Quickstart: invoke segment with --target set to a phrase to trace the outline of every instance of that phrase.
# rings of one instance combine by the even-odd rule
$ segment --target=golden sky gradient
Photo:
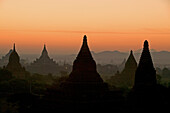
[[[159,50],[166,50],[170,51],[170,0],[0,0],[0,53],[6,53],[11,47],[15,41],[17,50],[21,53],[39,53],[42,49],[43,44],[45,43],[50,53],[63,54],[76,53],[80,48],[82,42],[82,38],[85,33],[88,38],[89,45],[92,50],[96,52],[106,50],[118,50],[123,51],[136,50],[141,48],[145,39],[149,40],[152,48]]]

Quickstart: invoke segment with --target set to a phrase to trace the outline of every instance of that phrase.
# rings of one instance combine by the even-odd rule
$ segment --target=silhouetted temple
[[[142,87],[146,85],[148,86],[152,86],[157,84],[156,75],[156,71],[153,65],[152,59],[150,54],[149,49],[148,41],[147,40],[144,42],[144,46],[142,54],[140,59],[139,64],[136,71],[135,79],[135,83],[134,87],[138,87],[142,86]]]
[[[8,53],[4,56],[3,55],[1,60],[0,58],[0,67],[6,66],[7,65],[9,61],[9,57],[13,50],[11,48]]]
[[[132,87],[133,87],[134,84],[135,74],[137,67],[137,63],[134,57],[133,52],[131,49],[130,55],[128,59],[125,64],[125,67],[121,74],[124,76],[125,76],[125,81],[127,82],[125,82],[127,86]]]
[[[117,67],[119,67],[119,71],[122,72],[125,67],[125,64],[127,60],[125,58],[120,65]]]
[[[4,68],[6,69],[11,72],[12,72],[13,75],[19,78],[24,78],[26,74],[25,68],[21,66],[20,62],[20,58],[17,52],[16,53],[15,45],[15,43],[13,49],[13,50],[9,57],[9,61],[6,67]]]
[[[46,74],[50,74],[48,73],[54,74],[58,73],[58,66],[54,60],[49,57],[46,47],[46,46],[45,44],[41,55],[41,56],[32,63],[31,64],[31,65],[27,67],[30,72],[33,73]]]
[[[94,61],[90,51],[87,42],[87,38],[85,34],[83,41],[83,44],[77,57],[73,64],[73,69],[70,75],[69,76],[68,80],[64,83],[63,83],[62,87],[63,87],[65,91],[69,91],[77,93],[88,93],[105,92],[103,91],[107,90],[107,85],[105,84],[100,76],[96,70],[96,65],[95,61]]]
[[[148,41],[145,41],[143,51],[138,65],[135,76],[135,82],[134,86],[132,90],[129,94],[128,99],[130,103],[128,104],[131,105],[133,111],[147,111],[149,112],[158,111],[156,112],[161,111],[167,109],[165,106],[168,106],[165,104],[169,103],[167,89],[161,85],[157,84],[156,73],[149,50],[149,48]]]
[[[132,49],[130,53],[130,54],[126,62],[125,63],[125,67],[121,73],[117,73],[116,75],[111,78],[111,81],[113,85],[120,87],[127,87],[132,88],[134,84],[135,74],[137,67],[137,63],[134,57]]]
[[[59,87],[58,88],[55,84],[51,87],[47,89],[47,93],[41,103],[43,107],[39,107],[39,108],[43,108],[43,111],[53,110],[58,111],[77,112],[81,112],[94,111],[107,110],[120,108],[119,106],[120,104],[121,108],[124,103],[124,96],[123,98],[121,90],[109,91],[107,84],[103,82],[102,78],[101,78],[96,69],[96,64],[92,56],[87,43],[87,39],[86,34],[84,37],[82,46],[73,64],[73,68],[68,78],[67,78],[61,83]],[[124,109],[119,109],[119,111],[123,110]],[[38,105],[40,104],[35,104]]]

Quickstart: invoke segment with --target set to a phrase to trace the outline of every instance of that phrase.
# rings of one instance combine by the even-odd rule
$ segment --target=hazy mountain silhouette
[[[111,64],[120,65],[124,60],[128,58],[128,52],[123,52],[115,50],[116,51],[107,51],[97,52],[91,51],[92,55],[95,60],[97,64]],[[166,67],[170,67],[170,52],[168,51],[157,51],[153,49],[151,51],[152,57],[154,61],[154,65],[157,67],[163,68]],[[69,64],[72,64],[75,58],[76,58],[76,54],[64,55],[54,54],[50,54],[50,55],[59,65],[64,63],[65,62]],[[21,64],[23,65],[23,64],[25,65],[32,62],[38,57],[39,57],[39,54],[20,54],[21,59],[25,59],[23,60],[25,61],[21,60]],[[141,49],[136,51],[135,50],[134,55],[135,57],[137,62],[138,62],[140,57]],[[1,67],[3,66],[2,62],[0,62]]]

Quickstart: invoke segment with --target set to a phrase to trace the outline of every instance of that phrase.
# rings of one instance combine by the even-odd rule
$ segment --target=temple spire
[[[152,60],[151,55],[149,49],[149,45],[147,40],[145,40],[144,45],[143,51],[140,59],[139,66],[147,65],[146,66],[153,69],[153,67],[154,69]]]
[[[83,38],[83,43],[79,53],[77,57],[77,59],[87,59],[85,60],[89,59],[87,60],[93,60],[92,56],[87,43],[87,37],[85,34]]]
[[[44,50],[46,50],[46,45],[44,43]]]
[[[147,49],[145,50],[149,49],[149,45],[147,40],[145,40],[144,45],[144,49]]]
[[[86,43],[87,43],[87,37],[88,36],[84,35],[83,42]]]
[[[130,54],[133,55],[133,51],[131,49]]]
[[[134,68],[135,67],[136,68],[137,67],[137,63],[134,57],[133,52],[131,49],[130,54],[125,64],[125,68]]]
[[[44,45],[44,49],[43,47],[42,53],[40,57],[49,57],[48,54],[45,43]]]
[[[126,62],[126,59],[125,61],[125,66],[122,72],[120,73],[116,73],[115,76],[114,76],[111,78],[112,84],[116,86],[117,87],[127,87],[132,88],[134,85],[135,74],[137,67],[137,63],[133,54],[133,52],[131,49],[130,54]]]
[[[85,34],[83,38],[83,43],[79,53],[78,54],[77,58],[74,61],[72,71],[69,76],[69,77],[63,85],[64,86],[62,86],[64,90],[79,93],[87,93],[92,92],[90,93],[98,92],[102,92],[106,90],[107,88],[107,87],[104,83],[102,79],[98,73],[96,69],[96,63],[93,59],[87,43],[87,38]]]
[[[156,83],[156,72],[154,67],[153,64],[151,56],[149,49],[149,45],[147,40],[145,40],[144,45],[143,51],[141,56],[139,64],[136,72],[135,79],[135,86],[142,85],[148,85],[146,84],[155,85]]]
[[[15,49],[15,42],[13,46],[13,51],[17,51]]]

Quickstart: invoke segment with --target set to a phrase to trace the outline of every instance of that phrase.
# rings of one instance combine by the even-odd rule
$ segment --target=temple
[[[137,63],[134,57],[132,49],[130,53],[130,54],[126,62],[125,61],[125,66],[122,72],[120,73],[118,73],[110,79],[113,79],[111,80],[112,84],[118,87],[127,87],[132,88],[134,84],[135,74],[137,67]]]
[[[49,57],[46,47],[46,46],[45,44],[41,55],[41,56],[32,63],[31,64],[31,65],[26,68],[32,73],[45,74],[50,74],[48,73],[54,74],[58,73],[58,66],[54,60]]]
[[[166,103],[170,100],[166,100],[169,98],[167,94],[168,89],[165,87],[159,84],[157,84],[156,74],[156,70],[154,68],[151,56],[149,49],[149,45],[147,39],[144,43],[144,46],[138,66],[136,72],[135,77],[135,81],[134,85],[127,98],[129,106],[131,106],[133,111],[140,111],[145,112],[145,111],[149,112],[158,111],[156,112],[161,111],[161,113],[164,108],[165,110]]]
[[[12,53],[11,53],[9,57],[9,61],[6,67],[4,68],[6,69],[11,72],[12,72],[13,75],[18,78],[24,78],[26,74],[25,68],[21,66],[20,62],[20,58],[17,52],[16,53],[15,45],[16,44],[14,44]]]
[[[135,74],[137,67],[137,63],[134,57],[132,49],[130,53],[130,54],[127,61],[126,61],[124,70],[123,70],[121,74],[123,75],[121,76],[125,76],[125,82],[128,87],[132,88],[134,84]]]
[[[144,42],[144,46],[142,54],[140,60],[139,64],[136,71],[135,78],[135,83],[134,87],[143,86],[141,87],[146,86],[152,86],[157,84],[156,75],[156,71],[153,65],[152,59],[150,54],[149,49],[148,41],[147,40]]]
[[[87,39],[86,35],[84,35],[83,44],[77,57],[73,64],[73,69],[69,77],[66,81],[62,86],[65,91],[71,91],[71,92],[75,91],[75,93],[95,93],[103,92],[107,89],[107,85],[105,84],[100,76],[96,70],[96,64],[92,56],[87,43]]]
[[[0,67],[3,67],[7,65],[9,61],[9,57],[13,50],[11,48],[8,53],[4,56],[3,55],[1,60],[0,58]]]

